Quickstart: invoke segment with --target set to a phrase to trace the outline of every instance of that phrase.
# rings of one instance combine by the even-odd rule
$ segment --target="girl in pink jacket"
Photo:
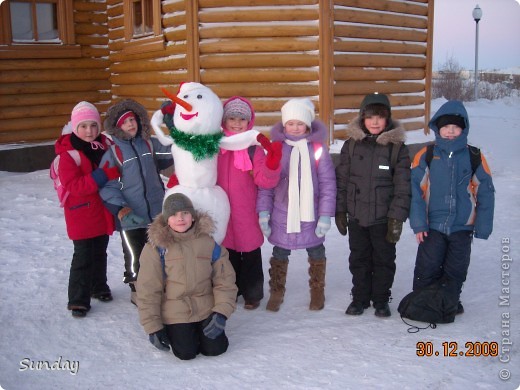
[[[221,150],[218,157],[218,171],[217,184],[224,189],[228,196],[231,209],[230,217],[225,238],[222,244],[229,252],[229,258],[235,270],[238,290],[238,296],[242,295],[245,301],[244,308],[252,310],[257,308],[264,295],[263,290],[264,277],[263,273],[261,249],[264,239],[258,223],[258,215],[256,211],[256,203],[258,187],[272,188],[277,185],[280,173],[281,143],[272,144],[264,137],[262,144],[268,152],[266,156],[262,147],[252,146],[244,150],[234,151]],[[235,96],[228,99],[224,104],[224,111],[222,125],[225,136],[232,136],[253,128],[255,115],[251,103],[245,98]]]

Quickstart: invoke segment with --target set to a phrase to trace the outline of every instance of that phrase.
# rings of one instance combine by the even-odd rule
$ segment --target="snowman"
[[[207,212],[215,222],[214,240],[219,244],[224,240],[230,213],[230,207],[228,198],[224,190],[216,185],[217,179],[217,157],[219,148],[230,150],[241,150],[253,145],[261,145],[257,138],[260,133],[254,129],[229,137],[224,137],[221,128],[221,124],[223,113],[223,106],[218,96],[209,88],[199,83],[193,82],[182,83],[176,96],[162,90],[172,100],[173,105],[166,106],[173,112],[173,121],[164,114],[164,109],[156,111],[151,118],[151,124],[158,139],[164,145],[171,145],[171,152],[174,159],[175,173],[179,183],[166,191],[165,198],[174,193],[182,193],[191,199],[195,208]],[[161,129],[163,122],[169,127],[170,137],[166,136]]]

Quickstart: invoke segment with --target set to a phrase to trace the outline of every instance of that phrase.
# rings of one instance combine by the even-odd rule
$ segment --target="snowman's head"
[[[223,108],[222,103],[218,96],[209,88],[199,83],[193,82],[188,82],[181,85],[176,97],[190,104],[192,109],[188,110],[180,104],[176,105],[173,118],[174,125],[179,130],[186,133],[201,135],[202,134],[211,134],[220,132],[223,113]]]

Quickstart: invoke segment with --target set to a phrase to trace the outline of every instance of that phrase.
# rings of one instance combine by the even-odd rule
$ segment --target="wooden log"
[[[163,1],[161,2],[163,15],[170,13],[180,12],[181,11],[185,11],[185,9],[186,5],[184,0],[178,0],[176,1]]]
[[[81,47],[81,53],[82,57],[99,58],[104,57],[104,58],[108,57],[110,53],[108,48],[99,48],[84,46],[85,47]]]
[[[25,130],[13,132],[4,132],[0,129],[0,144],[11,143],[23,141],[28,142],[34,142],[49,141],[57,139],[60,135],[63,127],[63,123],[60,127],[51,127],[47,128],[37,127],[39,128]]]
[[[334,94],[337,95],[351,95],[349,94],[364,95],[376,92],[388,94],[395,93],[417,93],[424,92],[425,87],[423,83],[413,82],[404,82],[394,81],[384,82],[358,81],[338,81],[334,86]]]
[[[155,52],[147,52],[131,54],[127,54],[119,52],[110,53],[110,60],[112,63],[139,60],[155,59],[166,58],[172,55],[185,55],[186,51],[186,44],[182,42],[182,44],[166,46],[165,50],[160,52],[160,56]]]
[[[427,7],[409,2],[404,3],[395,1],[381,0],[372,0],[368,1],[364,0],[335,0],[334,4],[337,6],[352,7],[364,9],[369,9],[390,12],[423,16],[427,16]]]
[[[187,34],[186,30],[184,29],[178,29],[174,30],[171,30],[164,33],[165,40],[168,42],[181,42],[186,40]]]
[[[295,82],[318,81],[319,75],[317,69],[308,69],[298,68],[294,69],[288,68],[279,68],[271,69],[261,68],[257,69],[252,73],[250,69],[232,68],[226,69],[206,70],[201,73],[201,82],[204,84],[213,83],[242,82],[247,83],[270,82]]]
[[[237,9],[233,12],[219,9],[208,11],[203,9],[199,13],[199,19],[200,23],[227,23],[250,22],[264,22],[287,21],[303,21],[318,20],[319,18],[318,9],[304,8],[285,9],[286,12],[282,12],[278,6],[272,9],[255,9],[253,13],[250,9],[243,10],[241,9]],[[276,28],[273,24],[273,29],[276,30]]]
[[[60,132],[63,127],[70,119],[70,113],[67,115],[62,115],[47,117],[40,117],[36,118],[26,117],[19,119],[6,119],[2,121],[2,127],[1,131],[4,133],[11,132],[15,132],[34,129],[43,128],[50,128],[52,127],[59,128]]]
[[[175,28],[179,28],[186,25],[186,18],[185,14],[170,14],[168,15],[164,15],[162,21],[163,27],[166,28],[172,27]]]
[[[374,54],[373,55],[361,54],[340,54],[336,53],[334,57],[334,63],[336,67],[354,67],[358,66],[365,67],[378,67],[401,68],[424,68],[427,62],[425,57],[409,56],[378,55]]]
[[[107,46],[109,42],[109,40],[107,36],[95,36],[77,35],[76,38],[76,43],[80,45],[102,46]]]
[[[154,71],[150,72],[138,72],[117,74],[113,74],[109,77],[112,84],[127,85],[152,84],[154,83],[159,84],[180,83],[179,82],[185,81],[185,72],[181,71],[177,72],[163,72]]]
[[[168,88],[172,85],[178,84],[173,82],[170,85],[170,83],[162,85],[154,84],[127,85],[114,85],[112,88],[112,92],[114,96],[133,98],[160,98],[164,96],[160,88],[163,87]],[[187,80],[186,76],[183,81]]]
[[[122,37],[124,37],[124,20],[123,16],[118,18],[113,18],[109,19],[108,23],[109,31],[109,36]]]
[[[336,68],[334,72],[334,81],[366,81],[373,80],[371,81],[394,80],[423,80],[425,77],[425,70],[420,68],[408,68],[396,70],[381,69],[381,68],[368,69],[359,67],[351,67],[347,68],[344,67],[340,68]]]
[[[99,90],[109,90],[111,86],[108,80],[83,80],[81,81],[69,81],[65,83],[61,81],[18,83],[10,83],[3,86],[2,93],[7,95],[28,94],[63,92],[69,91],[71,92]]]
[[[314,67],[319,65],[319,60],[317,55],[305,53],[270,53],[266,54],[258,53],[247,53],[245,54],[201,55],[200,62],[203,69],[216,68],[224,68],[235,67],[237,63],[243,68],[283,67]]]
[[[81,35],[95,35],[93,34],[102,35],[107,35],[108,33],[108,27],[105,25],[100,25],[84,23],[76,23],[75,26],[75,33]]]
[[[103,24],[107,22],[107,16],[105,13],[85,12],[75,12],[74,15],[74,22],[77,23],[94,23]]]
[[[376,27],[372,27],[353,25],[345,25],[335,24],[334,30],[336,36],[350,38],[392,40],[418,42],[426,42],[427,32],[420,30],[407,30],[392,28]]]
[[[293,6],[314,5],[318,4],[320,0],[199,0],[200,8],[218,8],[227,7],[250,6]]]
[[[73,1],[73,7],[75,11],[82,12],[94,13],[95,12],[102,12],[100,13],[106,12],[107,7],[105,3],[103,2],[81,1]]]
[[[258,25],[248,25],[241,26],[233,25],[234,26],[201,27],[199,32],[202,39],[242,38],[249,37],[266,37],[273,38],[275,33],[276,39],[283,37],[318,36],[320,32],[317,25],[290,26],[286,25],[277,26],[274,30],[272,26]]]
[[[319,49],[317,37],[313,39],[281,38],[275,40],[271,40],[248,38],[224,39],[220,40],[217,42],[200,42],[200,54],[223,53],[233,53],[240,52],[244,53],[253,52],[289,52],[310,51],[314,51]]]
[[[83,69],[79,70],[73,69],[69,70],[63,69],[58,70],[43,70],[36,72],[28,70],[29,71],[5,71],[0,74],[0,83],[11,83],[34,82],[41,82],[64,81],[83,79],[92,80],[107,80],[109,75],[105,69]]]
[[[365,95],[336,95],[334,98],[334,109],[353,109],[358,110],[363,99]],[[421,105],[425,103],[424,96],[418,95],[397,95],[395,96],[389,95],[389,99],[392,107],[407,106]]]
[[[366,11],[358,9],[354,10],[350,9],[341,9],[339,8],[334,10],[334,18],[336,22],[346,22],[353,23],[370,24],[380,26],[391,26],[404,28],[427,29],[427,19],[423,17],[410,16],[402,15],[403,14],[396,15],[383,12]]]
[[[71,99],[69,103],[61,104],[44,104],[32,106],[27,105],[21,106],[2,107],[2,110],[0,110],[0,120],[11,119],[22,119],[27,118],[29,110],[31,117],[41,117],[61,115],[70,115],[71,111],[75,104]]]
[[[298,84],[296,83],[254,83],[249,84],[239,83],[228,83],[224,84],[208,85],[218,96],[224,96],[237,95],[247,97],[306,97],[319,96],[318,85],[307,83]]]
[[[116,5],[111,7],[107,7],[106,11],[109,21],[114,18],[119,18],[123,19],[124,18],[124,14],[123,9],[124,9],[123,2],[122,0],[120,3]]]
[[[169,71],[186,68],[186,59],[179,57],[173,57],[158,61],[155,58],[147,60],[139,60],[127,61],[113,64],[111,67],[111,71],[114,73],[144,72],[151,71]]]
[[[426,45],[420,44],[416,44],[405,42],[386,42],[378,41],[380,42],[366,41],[337,41],[333,44],[335,52],[356,52],[379,53],[394,53],[402,55],[403,54],[426,54]]]
[[[9,107],[15,105],[23,107],[26,106],[46,105],[55,104],[63,104],[73,102],[78,102],[84,100],[94,103],[110,99],[111,93],[107,91],[69,91],[67,92],[41,93],[35,94],[0,95],[0,108]]]
[[[76,59],[43,59],[36,61],[32,60],[4,60],[0,61],[0,71],[16,70],[20,71],[25,70],[32,70],[61,69],[103,69],[108,67],[109,63],[107,59],[85,58],[78,58]]]

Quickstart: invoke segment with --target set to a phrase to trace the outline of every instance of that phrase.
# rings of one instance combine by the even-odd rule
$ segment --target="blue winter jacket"
[[[427,232],[432,229],[448,235],[457,231],[466,230],[473,231],[476,238],[487,239],[492,232],[494,209],[494,188],[490,170],[484,157],[481,153],[482,164],[478,166],[473,177],[467,140],[469,129],[469,121],[467,113],[461,101],[452,100],[443,104],[429,122],[429,127],[434,131],[436,139],[431,162],[429,168],[425,159],[426,153],[426,147],[417,153],[412,164],[412,199],[410,215],[410,224],[414,233]],[[436,123],[437,119],[444,115],[457,115],[463,117],[466,125],[459,137],[452,140],[441,138]]]

